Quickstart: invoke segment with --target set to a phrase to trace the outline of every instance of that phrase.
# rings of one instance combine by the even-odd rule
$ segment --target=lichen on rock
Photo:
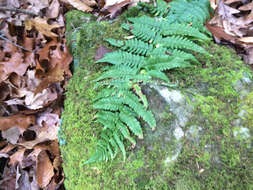
[[[95,151],[97,139],[103,127],[94,121],[95,111],[92,107],[92,101],[96,95],[94,80],[99,76],[103,65],[95,64],[94,57],[97,49],[102,46],[106,47],[105,38],[111,37],[119,39],[129,35],[119,27],[121,22],[120,18],[112,23],[104,21],[99,23],[93,18],[76,11],[67,22],[74,22],[74,28],[67,24],[69,45],[78,63],[73,76],[68,85],[64,107],[62,127],[62,136],[66,142],[61,147],[64,162],[65,184],[67,189],[98,189],[113,190],[123,189],[130,190],[135,189],[139,190],[146,189],[174,189],[178,190],[195,189],[238,189],[244,190],[253,188],[253,158],[252,145],[253,123],[253,73],[240,59],[233,50],[210,43],[205,47],[212,56],[197,56],[201,64],[191,68],[169,71],[167,74],[173,82],[179,85],[173,88],[155,85],[143,86],[143,91],[147,96],[150,108],[154,114],[157,122],[157,126],[155,131],[144,125],[144,139],[137,142],[137,146],[133,149],[129,146],[127,157],[125,163],[120,155],[114,160],[106,163],[101,162],[89,165],[82,165]],[[136,11],[131,11],[136,15]]]

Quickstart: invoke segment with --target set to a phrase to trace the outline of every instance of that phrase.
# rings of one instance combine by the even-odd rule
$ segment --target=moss
[[[200,85],[200,95],[195,96],[194,109],[194,117],[189,121],[188,126],[195,124],[203,127],[203,133],[197,146],[186,139],[182,142],[183,147],[177,161],[167,165],[163,162],[173,146],[162,145],[161,142],[153,142],[152,150],[142,141],[138,141],[138,147],[134,151],[129,148],[126,162],[122,161],[121,154],[114,160],[107,163],[98,163],[87,165],[82,165],[94,152],[98,136],[101,131],[102,126],[95,122],[95,112],[92,108],[92,99],[96,96],[96,92],[93,88],[95,78],[100,75],[101,65],[94,64],[94,56],[97,49],[101,46],[107,46],[103,40],[108,37],[119,38],[129,35],[119,27],[121,21],[132,15],[142,14],[131,8],[132,12],[128,12],[121,18],[111,23],[103,22],[92,22],[92,17],[89,23],[79,21],[84,15],[79,12],[74,12],[66,21],[74,23],[74,27],[68,24],[69,41],[72,48],[72,52],[78,60],[78,65],[74,74],[68,85],[63,115],[62,134],[66,144],[60,145],[64,162],[65,180],[66,189],[71,190],[79,189],[92,190],[100,189],[111,190],[141,190],[172,189],[181,190],[192,189],[196,190],[201,189],[220,189],[227,190],[232,189],[245,190],[253,188],[253,153],[249,149],[248,143],[241,141],[237,141],[233,138],[232,125],[233,121],[238,118],[240,104],[247,113],[243,118],[243,124],[253,134],[252,106],[253,98],[253,92],[242,99],[234,88],[235,83],[242,77],[244,72],[251,72],[240,60],[233,51],[210,43],[206,47],[212,56],[202,57],[198,56],[202,65],[197,65],[193,68],[172,71],[168,73],[172,81],[178,81],[180,89],[190,89]],[[160,121],[166,125],[174,115],[165,114],[164,119]],[[205,116],[205,122],[201,119]]]

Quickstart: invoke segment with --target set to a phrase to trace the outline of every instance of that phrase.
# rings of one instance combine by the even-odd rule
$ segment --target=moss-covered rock
[[[63,120],[60,135],[61,149],[64,162],[65,184],[68,190],[81,189],[94,190],[98,189],[113,190],[130,190],[134,189],[141,190],[147,189],[152,190],[174,189],[178,190],[199,189],[232,189],[245,190],[253,188],[253,157],[252,146],[253,124],[253,82],[252,73],[235,54],[232,50],[210,43],[205,47],[213,56],[198,57],[202,64],[191,68],[171,71],[167,74],[178,86],[172,89],[154,85],[143,88],[149,100],[150,108],[155,115],[157,122],[156,131],[151,131],[148,127],[144,127],[144,140],[138,140],[137,147],[133,150],[129,147],[126,161],[124,163],[121,154],[115,160],[105,163],[98,163],[87,165],[82,165],[94,152],[99,134],[103,127],[94,121],[95,112],[92,108],[92,101],[97,94],[93,88],[95,79],[100,73],[102,66],[94,63],[94,56],[97,49],[101,46],[106,46],[103,40],[110,37],[119,39],[129,35],[119,28],[120,22],[126,18],[125,16],[118,20],[111,23],[105,22],[94,22],[93,18],[76,11],[73,15],[69,13],[73,27],[68,22],[68,40],[78,65],[73,76],[68,85],[63,115]],[[126,16],[139,14],[135,9]],[[80,22],[80,18],[85,18],[84,22]]]

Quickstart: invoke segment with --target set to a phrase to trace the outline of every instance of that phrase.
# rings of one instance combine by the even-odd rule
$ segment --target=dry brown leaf
[[[80,0],[67,0],[68,3],[77,9],[85,12],[91,12],[93,10],[89,5],[85,3]]]
[[[46,73],[44,78],[43,78],[41,82],[37,87],[34,93],[36,94],[42,92],[42,90],[48,88],[52,83],[59,82],[64,80],[64,71],[58,64],[57,66],[53,68],[53,69]]]
[[[39,17],[37,17],[31,20],[27,20],[25,23],[25,26],[26,30],[31,30],[33,26],[34,27],[40,32],[44,35],[50,37],[56,37],[59,36],[51,31],[51,30],[57,28],[62,27],[58,24],[54,24],[50,25],[48,24],[46,19],[43,19]]]
[[[94,57],[94,58],[96,61],[103,58],[105,54],[112,51],[112,50],[107,48],[103,46],[100,46],[96,51],[96,53]]]
[[[57,91],[55,89],[51,89],[47,88],[49,89],[45,89],[40,93],[35,94],[35,93],[30,91],[26,91],[26,89],[25,88],[23,92],[25,95],[25,106],[30,109],[38,109],[42,108],[49,103],[57,99],[58,97]]]
[[[36,176],[37,180],[37,184],[42,188],[46,187],[49,183],[51,179],[54,175],[54,169],[50,160],[46,152],[47,151],[41,151],[39,155],[38,154],[37,162],[36,166],[37,166]]]
[[[249,43],[253,44],[253,37],[243,37],[239,39],[239,41],[245,43]]]
[[[6,139],[6,140],[12,144],[16,144],[18,141],[21,134],[21,133],[18,127],[13,127],[11,128],[10,128],[4,131],[2,131],[2,137]]]
[[[58,0],[53,0],[47,10],[46,17],[49,18],[57,18],[59,14],[60,6],[60,4]]]
[[[239,7],[238,9],[242,11],[252,11],[253,9],[253,2],[246,4]]]
[[[21,164],[24,158],[24,153],[26,149],[24,148],[20,148],[19,150],[12,155],[10,156],[10,160],[8,164],[10,165],[14,165],[18,163],[19,163]]]
[[[28,149],[31,149],[36,145],[40,143],[45,142],[50,140],[53,141],[57,139],[58,131],[59,127],[58,125],[56,126],[45,126],[41,128],[39,128],[38,134],[36,139],[31,141],[27,141],[20,143],[17,144],[25,147]]]
[[[28,5],[27,10],[30,10],[38,14],[40,11],[40,10],[45,8],[49,6],[49,4],[48,0],[27,0],[29,3],[29,7]]]
[[[130,4],[131,2],[131,0],[122,0],[124,1],[120,0],[121,1],[117,0],[115,1],[113,1],[114,4],[110,5],[112,2],[110,1],[106,1],[106,3],[102,11],[108,11],[110,14],[109,13],[110,17],[111,18],[115,18],[120,11],[121,11],[123,7]],[[108,3],[109,3],[110,3],[109,6]]]
[[[9,152],[17,146],[11,145],[13,144],[9,144],[1,150],[0,149],[0,153],[8,153]]]
[[[72,75],[69,67],[71,62],[72,62],[73,58],[69,51],[68,46],[67,48],[66,43],[63,44],[58,44],[55,50],[52,50],[51,54],[52,52],[50,63],[52,67],[55,67],[57,64],[61,68],[68,77],[71,77]]]
[[[225,2],[224,3],[228,5],[234,3],[238,2],[242,2],[242,0],[225,0]]]
[[[14,190],[16,185],[16,167],[6,167],[5,166],[4,171],[2,175],[2,180],[0,180],[0,187],[6,190]]]
[[[7,98],[10,93],[11,89],[9,85],[6,83],[2,82],[1,84],[0,82],[0,100],[3,101]]]
[[[23,60],[23,56],[22,54],[18,52],[14,52],[9,61],[0,62],[0,82],[7,79],[9,75],[13,72],[14,72],[19,75],[22,76],[24,75],[29,65],[29,63],[24,63]]]
[[[17,114],[17,115],[2,117],[0,117],[0,130],[4,131],[9,129],[13,127],[18,127],[22,133],[23,132],[32,124],[35,124],[35,116],[33,115],[29,115]]]

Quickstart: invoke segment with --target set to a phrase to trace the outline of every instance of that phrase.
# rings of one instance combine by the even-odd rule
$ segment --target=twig
[[[30,50],[26,49],[23,47],[13,42],[7,38],[3,36],[5,35],[1,34],[0,33],[0,38],[3,40],[8,41],[6,42],[10,43],[15,46],[29,52],[33,52]]]
[[[4,7],[0,6],[0,11],[10,11],[15,12],[22,13],[33,16],[38,16],[36,13],[22,9],[12,8]]]

